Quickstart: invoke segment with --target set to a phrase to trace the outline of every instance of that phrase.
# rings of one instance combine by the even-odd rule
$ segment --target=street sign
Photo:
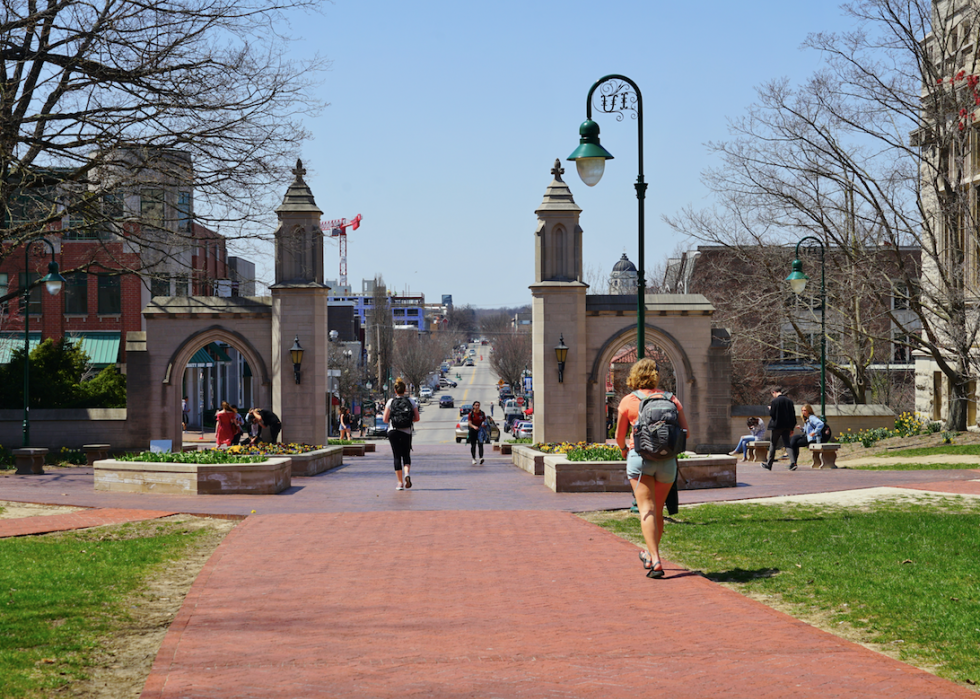
[[[521,396],[517,396],[516,401],[518,406],[523,406],[524,404],[524,398]]]

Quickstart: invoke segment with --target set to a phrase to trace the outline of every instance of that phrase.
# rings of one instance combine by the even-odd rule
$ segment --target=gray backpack
[[[659,461],[672,458],[684,450],[686,445],[685,435],[679,424],[677,408],[671,399],[673,394],[666,392],[657,392],[648,397],[642,395],[638,392],[633,392],[635,396],[641,400],[637,419],[633,426],[634,449],[644,460]]]

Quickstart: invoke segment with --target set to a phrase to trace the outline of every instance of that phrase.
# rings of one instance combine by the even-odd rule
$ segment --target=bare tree
[[[531,334],[524,332],[516,332],[499,336],[493,341],[493,351],[490,355],[490,366],[499,378],[511,385],[515,392],[519,390],[522,374],[530,366],[532,359],[532,349]]]
[[[369,337],[370,361],[376,377],[375,385],[378,390],[383,390],[385,382],[392,378],[391,373],[393,365],[394,337],[394,326],[386,288],[382,277],[379,275],[374,278],[374,290],[372,298],[372,304],[367,314],[367,336]]]
[[[857,0],[842,7],[855,21],[855,30],[838,35],[812,34],[805,44],[826,56],[825,67],[796,88],[787,80],[772,81],[759,88],[759,100],[744,117],[731,121],[732,140],[709,145],[723,162],[704,177],[717,196],[717,210],[704,212],[689,209],[671,223],[694,237],[736,250],[786,245],[811,235],[836,252],[835,265],[851,286],[826,313],[852,319],[854,361],[860,366],[868,362],[875,343],[888,340],[856,314],[858,293],[874,297],[899,341],[926,354],[945,378],[949,389],[948,429],[965,429],[970,379],[977,369],[976,345],[980,332],[976,189],[968,183],[980,170],[975,111],[980,101],[980,42],[975,41],[978,12],[976,3],[952,4],[945,0]],[[921,248],[921,269],[906,252],[909,246]],[[911,310],[912,322],[895,308]],[[851,390],[862,390],[859,375]]]
[[[259,235],[253,223],[266,219],[306,133],[299,118],[321,108],[311,81],[325,64],[319,57],[300,63],[285,58],[284,14],[297,9],[317,9],[322,0],[118,0],[110,2],[3,0],[0,21],[0,81],[0,204],[3,208],[1,262],[21,245],[60,227],[74,236],[102,241],[102,251],[89,262],[105,269],[141,271],[188,247],[195,236],[190,221],[222,226],[224,236],[249,240]],[[176,183],[193,193],[193,200],[159,184]]]
[[[394,365],[401,377],[417,391],[425,384],[425,380],[437,370],[441,362],[446,357],[446,345],[440,338],[410,330],[396,331],[394,346]]]
[[[512,318],[502,313],[493,313],[495,314],[485,316],[480,319],[480,331],[488,340],[492,340],[502,334],[512,332]]]

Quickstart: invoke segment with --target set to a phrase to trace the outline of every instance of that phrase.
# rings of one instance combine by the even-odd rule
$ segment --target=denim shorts
[[[639,479],[641,474],[653,477],[659,483],[673,483],[677,473],[677,464],[676,457],[660,461],[651,461],[642,459],[632,448],[627,455],[627,474],[630,479]]]

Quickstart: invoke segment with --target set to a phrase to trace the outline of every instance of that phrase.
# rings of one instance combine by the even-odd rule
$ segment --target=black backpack
[[[828,422],[824,421],[824,424],[820,432],[820,442],[825,444],[831,442],[833,437],[832,430]]]
[[[408,428],[412,426],[414,415],[414,407],[410,399],[404,396],[400,396],[394,398],[390,407],[390,422],[393,427],[399,429]]]
[[[673,394],[666,392],[658,392],[646,398],[635,391],[634,393],[641,401],[636,422],[633,427],[634,450],[645,460],[658,461],[672,458],[684,450],[686,443],[684,432],[679,424],[677,407],[671,399]]]

